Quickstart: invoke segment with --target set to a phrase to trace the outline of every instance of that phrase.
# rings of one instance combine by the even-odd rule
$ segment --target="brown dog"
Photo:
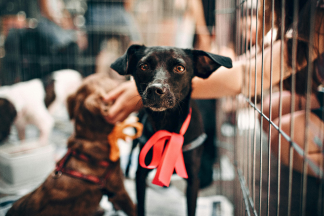
[[[112,156],[111,150],[119,150],[110,146],[107,140],[107,135],[113,130],[114,126],[109,124],[103,119],[103,115],[108,111],[109,105],[105,104],[102,99],[105,94],[116,86],[115,82],[103,75],[94,74],[86,78],[77,92],[68,98],[68,108],[70,116],[75,122],[75,134],[70,137],[68,143],[69,153],[59,161],[55,170],[40,187],[17,201],[7,213],[7,215],[94,215],[99,206],[103,194],[107,194],[115,209],[122,210],[128,215],[136,215],[135,207],[124,187],[123,180],[123,175],[120,165],[120,159],[111,160],[109,156]]]

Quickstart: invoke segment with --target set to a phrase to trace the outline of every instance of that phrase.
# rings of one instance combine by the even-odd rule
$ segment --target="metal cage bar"
[[[270,92],[269,114],[269,123],[268,142],[268,178],[267,185],[268,183],[267,192],[267,215],[270,215],[270,180],[271,172],[270,174],[271,157],[270,152],[271,154],[271,130],[272,110],[272,85],[270,85]],[[272,1],[271,4],[271,40],[270,45],[271,51],[270,49],[271,54],[270,61],[270,84],[272,84],[272,83],[273,77],[272,79],[273,73],[273,49],[272,51],[273,45],[273,40],[274,18],[274,1]]]
[[[324,181],[323,177],[324,161],[322,157],[319,163],[313,162],[309,154],[310,146],[309,142],[310,120],[312,113],[311,99],[312,91],[312,81],[316,68],[312,56],[315,50],[314,46],[316,35],[316,14],[318,4],[323,4],[323,0],[220,0],[215,0],[214,17],[227,23],[216,22],[213,34],[213,43],[220,43],[213,51],[218,52],[223,43],[233,43],[234,61],[246,64],[240,68],[243,77],[240,95],[230,97],[234,125],[233,134],[223,141],[218,138],[217,148],[222,150],[221,154],[229,158],[234,169],[235,178],[231,181],[231,190],[226,189],[226,184],[220,174],[217,191],[231,199],[235,209],[235,215],[273,215],[292,214],[296,192],[300,193],[300,209],[298,213],[302,215],[307,214],[307,204],[309,188],[309,172],[315,175],[319,182],[319,194],[316,201],[319,214],[324,215]],[[0,27],[0,61],[4,62],[4,55],[8,62],[8,68],[12,67],[12,71],[3,79],[0,72],[0,85],[6,79],[11,82],[16,82],[15,75],[19,81],[29,80],[27,71],[37,64],[42,69],[38,73],[43,76],[51,68],[63,68],[71,63],[85,76],[89,75],[91,70],[95,70],[98,52],[112,48],[107,45],[108,40],[115,37],[118,39],[118,55],[123,54],[131,42],[128,28],[121,25],[110,26],[108,20],[103,20],[102,25],[84,25],[77,30],[84,30],[89,35],[89,45],[85,51],[79,52],[71,49],[71,53],[50,55],[50,49],[43,53],[36,54],[31,46],[22,49],[7,50],[3,56],[5,38]],[[164,45],[161,41],[171,46],[178,46],[176,41],[181,31],[177,31],[187,10],[189,0],[178,1],[174,0],[134,0],[136,7],[132,10],[132,15],[139,24],[139,30],[143,43],[148,46],[155,45]],[[300,29],[300,24],[307,20],[301,17],[302,2],[310,3],[309,32],[307,46],[307,67],[306,88],[305,119],[304,140],[303,144],[298,144],[296,140],[297,134],[294,128],[297,124],[292,117],[299,111],[296,102],[300,96],[297,92],[297,73],[299,73],[299,44],[301,40]],[[187,32],[182,35],[191,39],[191,48],[197,34],[194,22],[189,25]],[[288,102],[284,99],[285,86],[284,81],[287,77],[288,70],[290,70],[290,98]],[[74,0],[79,2],[108,4],[126,2],[121,0]],[[275,42],[280,42],[280,62],[275,62],[274,47]],[[290,131],[284,130],[285,118],[284,109],[288,110],[291,117],[289,121]],[[295,166],[296,157],[303,157],[301,174],[297,173]],[[32,21],[37,18],[19,12],[16,16],[21,19]],[[220,24],[233,35],[228,36],[216,31]],[[17,47],[22,48],[23,44],[18,33],[13,36],[13,40],[17,42]],[[323,133],[319,135],[320,151],[323,156],[324,150],[323,142],[324,137]],[[282,160],[286,153],[282,152],[284,148],[288,149],[288,166]],[[273,108],[278,99],[278,115],[276,118]],[[223,173],[220,160],[216,163],[219,174]],[[279,82],[271,86],[275,79],[276,73],[280,74]],[[173,2],[184,3],[183,7],[175,8]],[[217,111],[221,118],[226,119],[225,111]],[[86,16],[86,11],[75,13],[75,16]],[[291,59],[288,65],[286,56],[289,48]],[[290,31],[291,48],[287,46],[288,35]],[[93,11],[88,9],[89,17],[96,15]],[[276,65],[280,65],[280,72],[274,71]],[[264,82],[269,75],[270,86]],[[228,19],[219,19],[220,15],[227,16]],[[221,108],[222,100],[218,100],[218,107]],[[43,44],[50,44],[50,40],[46,39]],[[291,23],[286,22],[286,17],[291,18]],[[269,127],[267,131],[263,130],[265,125]],[[285,103],[290,103],[289,108],[285,107]],[[295,182],[302,184],[296,188]],[[0,22],[4,18],[0,13]],[[270,41],[266,40],[270,32]],[[275,29],[280,34],[274,35]],[[265,101],[268,95],[269,104]],[[324,132],[324,124],[320,131]],[[26,65],[31,67],[26,71]],[[277,154],[272,149],[278,149]],[[279,98],[273,96],[277,93]],[[269,110],[268,115],[264,110]],[[276,10],[279,4],[280,10]],[[288,4],[294,7],[288,8]],[[288,143],[288,147],[283,146]],[[324,117],[324,108],[322,112]]]
[[[306,155],[307,155],[309,149],[308,134],[309,127],[310,109],[311,109],[310,104],[311,88],[312,82],[313,66],[312,64],[308,64],[307,90],[306,111],[305,120],[306,124],[305,129],[304,151],[303,160],[303,170],[302,191],[301,214],[305,216],[306,208],[306,201],[307,183],[307,179],[308,163]],[[315,7],[316,3],[315,1],[311,1],[310,14],[310,27],[309,45],[313,45],[314,40],[315,22],[311,22],[314,20],[315,16]],[[309,46],[308,49],[308,63],[312,62],[312,60],[313,46]]]
[[[295,74],[296,70],[296,66],[297,40],[297,22],[294,22],[293,27],[294,31],[293,40],[293,46],[292,51],[293,55],[292,60],[292,79],[291,84],[292,82],[292,88],[291,93],[292,91],[291,104],[291,113],[293,114],[295,110],[294,106],[295,98],[295,90],[296,78]],[[288,211],[288,215],[290,215],[291,209],[292,186],[293,177],[292,173],[293,157],[293,147],[294,146],[290,145],[289,152],[289,187],[288,204],[288,208],[287,206]],[[294,0],[294,20],[296,21],[298,18],[298,3],[297,5],[298,0]],[[290,136],[292,138],[294,138],[294,132],[292,126],[294,126],[294,119],[292,118],[290,123],[291,127]]]
[[[259,20],[263,23],[258,25],[258,18],[256,21],[256,31],[255,36],[261,35],[261,72],[257,71],[257,57],[248,52],[246,44],[249,44],[252,48],[252,39],[248,42],[246,38],[248,30],[252,35],[252,26],[247,29],[248,11],[246,4],[252,1],[237,1],[237,15],[242,22],[237,22],[237,27],[241,23],[245,24],[245,29],[237,28],[236,43],[236,49],[239,54],[243,54],[239,59],[245,59],[247,67],[243,67],[243,77],[248,79],[242,81],[242,93],[246,89],[245,102],[242,107],[236,98],[238,111],[244,109],[253,109],[254,113],[254,126],[249,124],[249,129],[236,139],[235,145],[244,147],[236,147],[235,156],[235,165],[242,193],[242,200],[238,199],[235,202],[242,201],[242,203],[237,204],[238,214],[249,215],[270,215],[271,198],[276,197],[276,215],[280,215],[282,208],[282,202],[287,203],[287,214],[291,214],[293,196],[293,192],[301,191],[300,208],[300,214],[305,215],[306,212],[308,168],[319,177],[320,183],[320,191],[318,199],[318,207],[319,213],[322,213],[323,195],[323,158],[318,166],[307,155],[309,148],[308,138],[310,112],[311,108],[310,101],[312,81],[313,65],[308,63],[307,86],[305,116],[305,129],[304,148],[302,148],[294,141],[294,129],[295,123],[293,118],[290,119],[290,132],[288,133],[282,129],[283,103],[283,96],[284,87],[283,82],[286,68],[284,60],[285,46],[285,40],[287,29],[283,20],[278,27],[280,33],[279,38],[281,43],[280,50],[280,81],[278,84],[279,101],[277,122],[275,123],[272,116],[272,100],[273,89],[271,84],[269,88],[269,114],[265,116],[263,100],[265,92],[264,83],[264,54],[265,46],[264,42],[266,25],[265,20],[266,13],[265,6],[265,0],[261,1],[260,6],[258,0],[256,1],[257,9],[261,6],[262,16]],[[293,116],[295,112],[296,92],[297,52],[299,9],[299,1],[295,0],[293,10],[292,35],[291,83],[290,114]],[[282,201],[282,191],[281,191],[283,179],[282,178],[282,139],[289,143],[288,188],[288,201]],[[303,157],[302,185],[299,190],[294,188],[297,176],[294,179],[294,153]],[[310,21],[310,32],[308,44],[313,45],[316,1],[312,1]],[[276,162],[271,159],[272,145],[275,145],[271,143],[272,131],[277,131],[278,136],[276,145],[278,150]],[[251,81],[252,68],[254,68],[254,96],[257,95],[257,82],[261,82],[261,90],[260,95],[261,101],[259,105],[256,97],[252,100]],[[273,69],[273,44],[276,39],[273,32],[270,33],[270,83],[272,83]],[[270,17],[270,29],[274,30],[275,20],[275,0],[271,1]],[[271,166],[274,162],[277,166],[276,184],[276,189],[273,189],[270,179],[273,173]],[[263,148],[264,144],[262,138],[264,133],[268,134],[267,149],[267,161],[264,160],[262,155],[266,152]],[[283,0],[281,4],[280,16],[285,17],[286,13],[285,7],[287,2]],[[308,62],[312,62],[313,47],[309,45],[308,54]],[[267,133],[262,131],[263,121],[270,125]],[[246,156],[242,162],[242,156],[238,156],[237,151],[242,151],[243,155]],[[261,79],[257,80],[257,73],[261,73]],[[257,122],[260,122],[261,128],[257,130]],[[265,187],[264,188],[263,178],[267,178]],[[266,203],[262,203],[264,196],[266,196]],[[252,9],[251,7],[250,18],[252,23]],[[264,173],[264,167],[267,167],[267,173]],[[258,9],[255,14],[259,17]],[[256,187],[256,182],[258,182],[258,190]],[[257,53],[257,47],[255,47],[255,53]],[[243,130],[237,129],[238,133]],[[251,132],[253,132],[253,136],[251,139]],[[255,65],[252,65],[253,58]],[[237,119],[241,118],[236,114]],[[323,145],[319,147],[323,150]],[[323,138],[322,133],[319,137]],[[256,118],[260,115],[260,119]],[[266,192],[262,190],[266,188]],[[257,211],[254,207],[258,207]],[[276,194],[272,195],[274,191]]]

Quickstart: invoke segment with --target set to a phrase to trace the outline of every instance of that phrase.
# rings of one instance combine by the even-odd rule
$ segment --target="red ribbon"
[[[168,132],[169,131],[163,130],[157,131],[147,142],[144,146],[140,153],[139,158],[139,163],[143,168],[152,169],[157,168],[157,171],[152,183],[161,186],[169,186],[171,177],[173,173],[174,169],[179,176],[184,178],[188,178],[187,172],[185,167],[182,149],[184,139],[183,135],[184,135],[189,125],[191,118],[191,107],[189,113],[180,130],[180,134]],[[147,154],[151,147],[153,147],[153,154],[151,162],[148,166],[145,163],[145,158]],[[166,145],[164,144],[168,141]]]

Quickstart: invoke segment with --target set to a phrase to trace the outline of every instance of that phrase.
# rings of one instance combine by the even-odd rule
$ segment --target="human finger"
[[[129,84],[127,83],[129,82],[125,82],[119,85],[115,88],[107,93],[104,97],[103,100],[106,102],[113,101],[117,99],[127,88]]]

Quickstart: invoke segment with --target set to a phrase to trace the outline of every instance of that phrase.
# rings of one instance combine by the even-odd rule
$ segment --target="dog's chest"
[[[184,135],[185,139],[182,150],[184,151],[188,151],[193,149],[203,144],[203,143],[207,137],[205,133],[201,130],[197,129],[199,130],[190,130],[190,135]],[[144,127],[143,126],[143,131],[142,135],[138,140],[141,145],[144,146],[147,142],[156,132],[153,127],[151,122],[150,122],[148,114],[145,113],[141,120],[142,123]],[[201,126],[191,126],[191,129],[195,127],[199,128]]]

